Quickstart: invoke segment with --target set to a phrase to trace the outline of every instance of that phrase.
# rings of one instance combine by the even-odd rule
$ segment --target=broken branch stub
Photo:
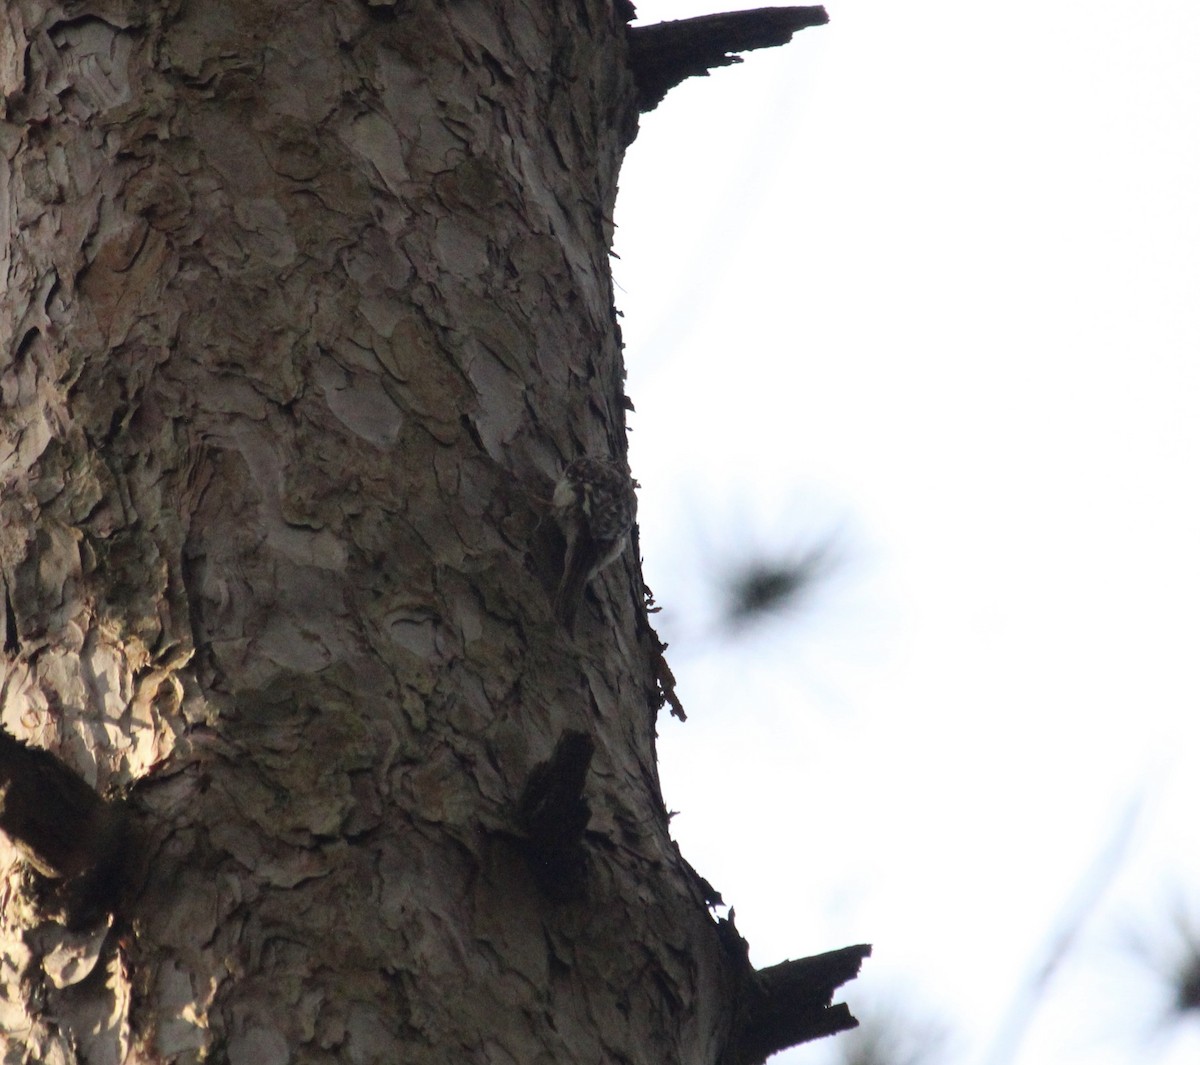
[[[638,107],[641,114],[654,109],[671,89],[689,77],[707,75],[711,69],[742,62],[737,53],[786,44],[797,30],[829,22],[827,12],[820,6],[759,9],[708,15],[689,19],[627,28],[630,61],[638,91]]]
[[[860,944],[801,959],[787,961],[755,971],[745,987],[733,1042],[724,1065],[761,1065],[770,1055],[795,1045],[857,1027],[858,1023],[845,1004],[832,1002],[834,991],[858,975],[862,961],[872,953],[870,945]]]

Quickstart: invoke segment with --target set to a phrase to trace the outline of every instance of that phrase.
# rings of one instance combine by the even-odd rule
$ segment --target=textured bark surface
[[[547,512],[554,477],[578,454],[625,455],[623,374],[607,259],[618,167],[638,112],[621,15],[607,1],[363,0],[7,0],[0,22],[0,271],[0,573],[4,598],[0,702],[4,730],[59,760],[114,804],[96,806],[66,777],[68,808],[86,811],[62,840],[28,804],[5,815],[34,841],[19,851],[0,839],[0,1025],[5,1062],[406,1062],[705,1063],[729,1053],[735,1017],[757,1008],[743,942],[707,914],[706,888],[672,844],[655,772],[654,729],[667,671],[647,620],[636,550],[602,573],[569,634],[550,610],[564,545]],[[108,836],[119,837],[124,881],[114,916],[93,895],[65,916],[46,907],[47,885],[117,868]],[[15,765],[58,773],[12,744]]]
[[[114,926],[72,933],[26,906],[28,872],[7,848],[0,955],[0,1021],[8,1061],[311,1061],[646,1062],[714,1060],[726,1024],[719,946],[699,888],[669,837],[652,746],[659,694],[634,553],[599,579],[572,639],[552,621],[549,598],[562,549],[543,506],[557,471],[580,452],[624,454],[622,370],[606,259],[617,168],[636,116],[621,24],[607,3],[410,2],[376,10],[358,0],[8,1],[0,23],[4,315],[0,316],[0,555],[6,600],[2,689],[4,728],[59,757],[104,794],[127,794],[143,848],[138,877]],[[530,775],[568,728],[591,735],[584,899],[557,903],[540,890],[520,844],[516,806]]]

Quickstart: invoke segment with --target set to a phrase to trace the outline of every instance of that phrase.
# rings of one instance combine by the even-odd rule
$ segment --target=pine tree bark
[[[555,622],[550,605],[564,546],[546,507],[557,472],[583,452],[625,457],[623,374],[607,259],[618,167],[638,114],[622,19],[606,0],[561,4],[236,0],[8,0],[0,25],[4,314],[0,316],[0,559],[5,603],[0,692],[4,730],[66,766],[110,802],[87,813],[67,839],[5,847],[0,947],[0,1024],[7,1062],[643,1062],[728,1060],[743,971],[706,907],[705,888],[671,842],[654,764],[661,650],[647,620],[636,549],[597,578],[571,635]],[[0,797],[14,818],[28,778],[18,743]],[[103,868],[106,893],[55,890]],[[571,815],[546,822],[547,794]]]

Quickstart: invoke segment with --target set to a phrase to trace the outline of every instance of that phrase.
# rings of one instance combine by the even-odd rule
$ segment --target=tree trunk
[[[623,374],[607,259],[618,167],[638,114],[622,20],[606,0],[554,3],[321,0],[8,0],[0,25],[4,313],[0,318],[0,559],[4,588],[3,727],[16,738],[0,776],[6,848],[0,951],[0,1021],[8,1062],[550,1062],[703,1063],[738,1059],[737,1025],[747,1014],[747,967],[733,926],[710,918],[703,885],[671,842],[654,763],[662,652],[647,619],[636,546],[594,579],[570,633],[550,608],[565,548],[549,504],[558,472],[581,453],[625,459]],[[44,750],[92,786],[84,795],[45,760]]]

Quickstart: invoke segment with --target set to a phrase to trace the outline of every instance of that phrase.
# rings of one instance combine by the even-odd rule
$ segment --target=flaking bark
[[[732,972],[700,883],[672,843],[654,764],[662,649],[647,620],[636,546],[596,579],[570,639],[551,614],[556,559],[543,554],[545,486],[579,453],[625,455],[623,373],[608,263],[617,170],[638,114],[623,23],[608,0],[490,6],[413,0],[377,13],[359,0],[162,0],[136,4],[10,0],[0,21],[5,302],[0,321],[0,566],[6,594],[0,708],[6,730],[70,767],[94,794],[126,793],[139,868],[111,930],[78,937],[16,905],[0,914],[0,1024],[7,1062],[276,1062],[717,1061],[733,1031]],[[510,835],[529,775],[570,731],[588,737],[585,897],[548,900]],[[0,890],[17,898],[25,867],[10,849]]]

